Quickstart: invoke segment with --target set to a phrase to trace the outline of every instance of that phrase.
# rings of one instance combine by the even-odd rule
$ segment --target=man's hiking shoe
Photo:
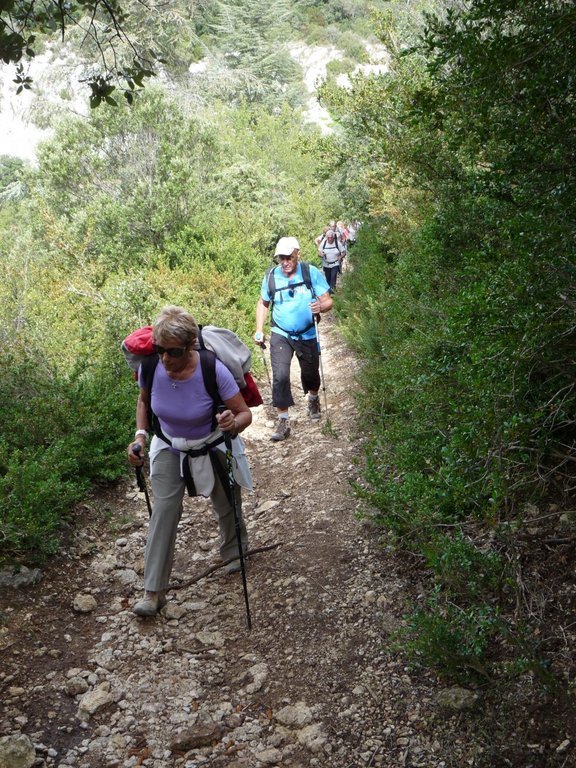
[[[239,558],[234,560],[227,564],[224,568],[226,574],[233,574],[237,573],[241,571],[241,563]]]
[[[155,616],[167,602],[164,591],[157,592],[145,591],[144,596],[141,600],[134,604],[132,610],[136,615],[143,616]]]
[[[290,434],[291,429],[290,428],[288,419],[279,418],[276,423],[274,432],[271,436],[271,440],[276,441],[281,441],[287,438]]]
[[[313,420],[319,420],[321,417],[321,410],[320,401],[319,397],[315,399],[308,399],[308,413],[309,417]]]

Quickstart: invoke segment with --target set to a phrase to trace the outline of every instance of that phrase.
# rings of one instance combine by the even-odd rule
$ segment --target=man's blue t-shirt
[[[275,267],[274,272],[275,290],[275,296],[271,297],[268,292],[268,282],[266,274],[262,282],[261,293],[262,299],[267,302],[273,301],[273,319],[276,324],[271,327],[274,332],[286,337],[297,336],[302,339],[314,339],[316,335],[310,304],[314,299],[312,293],[303,282],[301,263],[298,263],[296,272],[288,278],[283,273],[280,266]],[[310,264],[310,276],[315,295],[320,296],[329,291],[329,286],[322,272],[314,266]],[[289,289],[291,284],[296,286],[293,290]],[[278,290],[287,286],[288,290]]]

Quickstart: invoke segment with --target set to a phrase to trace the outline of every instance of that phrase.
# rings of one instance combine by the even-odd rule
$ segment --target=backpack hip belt
[[[199,495],[196,486],[192,472],[190,461],[188,459],[192,459],[208,455],[210,459],[213,473],[219,477],[225,490],[227,486],[226,475],[222,466],[215,454],[214,449],[225,441],[225,435],[221,433],[212,439],[194,448],[185,449],[184,446],[180,447],[179,445],[182,441],[176,438],[171,439],[164,437],[160,438],[175,450],[179,451],[180,455],[188,457],[182,461],[182,474],[188,495],[192,497]]]
[[[302,336],[308,331],[313,328],[315,324],[314,320],[307,326],[303,329],[299,331],[285,329],[272,320],[271,325],[272,329],[277,328],[285,333],[292,339],[296,341],[301,340]]]

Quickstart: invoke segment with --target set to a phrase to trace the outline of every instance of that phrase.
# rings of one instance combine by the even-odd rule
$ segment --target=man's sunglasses
[[[169,357],[176,358],[181,358],[184,354],[187,348],[186,347],[166,348],[156,344],[153,345],[154,352],[161,356],[164,354],[168,354]]]

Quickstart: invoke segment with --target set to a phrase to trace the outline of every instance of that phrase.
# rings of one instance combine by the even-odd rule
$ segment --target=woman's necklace
[[[180,372],[177,379],[173,378],[169,373],[168,375],[172,389],[175,390],[178,388],[178,381],[182,380],[186,380],[190,378],[193,374],[196,368],[197,363],[196,358],[194,351],[192,351],[191,360],[191,370],[184,369],[186,370]]]

